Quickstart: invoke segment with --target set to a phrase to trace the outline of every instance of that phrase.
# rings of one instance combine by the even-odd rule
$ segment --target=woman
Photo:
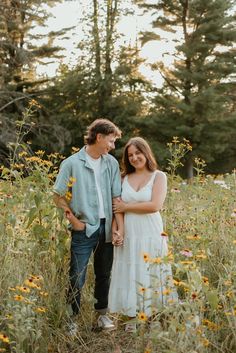
[[[115,247],[115,251],[112,272],[109,296],[109,306],[110,312],[119,312],[132,318],[136,316],[137,312],[144,312],[148,317],[156,313],[161,306],[177,300],[177,295],[175,290],[173,289],[171,267],[168,261],[168,256],[167,239],[163,230],[163,223],[159,212],[163,205],[167,191],[167,179],[165,174],[157,169],[157,164],[149,145],[145,140],[139,137],[130,138],[124,149],[123,158],[123,174],[122,199],[116,200],[113,204],[113,209],[114,213],[122,212],[125,214],[124,219],[124,243],[122,247]],[[131,331],[135,329],[134,325],[127,324],[126,330]]]

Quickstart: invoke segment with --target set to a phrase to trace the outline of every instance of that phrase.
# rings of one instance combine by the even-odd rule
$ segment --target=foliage
[[[92,263],[89,264],[87,284],[83,292],[82,312],[79,321],[80,329],[74,340],[67,334],[68,310],[66,304],[66,295],[68,286],[69,246],[70,239],[62,213],[55,209],[52,202],[51,187],[57,171],[56,165],[63,157],[56,153],[47,156],[43,150],[38,151],[32,156],[15,144],[17,158],[9,168],[1,167],[0,196],[0,248],[2,256],[0,261],[0,347],[1,351],[20,353],[47,352],[106,352],[147,353],[168,352],[177,353],[201,351],[206,353],[221,352],[233,353],[236,347],[235,334],[236,323],[235,298],[236,265],[235,250],[236,242],[234,229],[236,220],[236,213],[234,196],[236,185],[235,173],[230,175],[213,176],[204,174],[204,162],[198,159],[195,166],[197,174],[192,183],[188,184],[174,173],[188,149],[189,143],[181,142],[175,137],[169,146],[170,173],[168,197],[162,214],[165,232],[161,235],[169,238],[169,253],[167,257],[153,263],[149,257],[150,266],[161,266],[162,262],[172,263],[175,285],[180,299],[179,303],[159,308],[156,314],[149,321],[142,311],[137,315],[138,331],[134,336],[123,332],[123,317],[118,317],[118,330],[107,334],[90,330],[94,321],[92,312],[93,302],[93,286]],[[145,287],[141,294],[145,302]]]
[[[49,80],[47,77],[42,78],[37,77],[36,68],[39,63],[47,65],[48,60],[53,60],[64,57],[60,52],[63,48],[53,45],[54,39],[62,36],[66,33],[68,29],[64,29],[56,32],[49,31],[45,35],[46,23],[50,15],[49,14],[48,8],[61,0],[47,0],[46,2],[41,0],[18,0],[14,1],[2,0],[0,6],[0,111],[1,125],[0,140],[1,148],[7,155],[7,144],[15,138],[15,133],[14,128],[15,122],[27,106],[30,99],[37,97],[41,94]],[[40,126],[42,118],[42,113],[39,108],[35,114],[37,125],[34,127],[40,132]]]
[[[233,127],[236,118],[235,111],[232,107],[235,99],[231,93],[235,83],[235,53],[234,44],[236,40],[235,19],[233,12],[233,2],[229,0],[203,1],[196,0],[192,1],[174,1],[162,0],[155,2],[145,2],[138,0],[138,4],[152,15],[153,31],[163,30],[176,33],[183,32],[183,38],[177,40],[174,64],[167,69],[161,61],[152,65],[153,71],[158,70],[164,80],[164,85],[157,93],[153,101],[154,105],[151,111],[150,118],[154,133],[158,132],[158,139],[162,142],[167,142],[173,134],[189,139],[193,147],[193,153],[188,155],[188,176],[192,177],[194,156],[199,155],[209,163],[213,162],[221,155],[220,163],[223,163],[222,157],[232,153],[234,131]],[[148,41],[150,37],[149,31],[147,34],[143,33],[143,40]]]

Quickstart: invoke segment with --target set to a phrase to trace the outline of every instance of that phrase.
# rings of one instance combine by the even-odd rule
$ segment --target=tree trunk
[[[192,156],[189,156],[189,157],[186,162],[185,169],[186,167],[186,171],[188,183],[191,183],[192,180],[194,175],[193,163]]]

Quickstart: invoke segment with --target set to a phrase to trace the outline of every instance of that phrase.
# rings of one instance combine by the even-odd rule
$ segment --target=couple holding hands
[[[106,119],[97,119],[88,127],[85,139],[85,147],[62,162],[53,190],[55,204],[64,210],[66,218],[70,222],[71,236],[70,283],[69,297],[74,319],[80,311],[81,290],[85,282],[87,266],[92,252],[94,256],[94,263],[95,283],[94,296],[96,300],[95,309],[98,314],[97,323],[98,327],[105,329],[114,329],[115,325],[109,316],[107,312],[124,314],[131,318],[135,318],[138,312],[143,312],[148,318],[156,313],[160,307],[177,300],[177,295],[173,288],[171,266],[161,260],[168,254],[167,239],[163,235],[163,226],[160,211],[163,205],[167,191],[167,179],[165,174],[157,169],[157,164],[148,143],[140,137],[131,138],[124,148],[121,174],[118,162],[109,152],[115,148],[115,141],[121,137],[121,131],[115,124]],[[135,324],[126,324],[126,331],[135,331]],[[77,331],[76,321],[72,320],[72,330]],[[71,196],[68,200],[68,191]]]

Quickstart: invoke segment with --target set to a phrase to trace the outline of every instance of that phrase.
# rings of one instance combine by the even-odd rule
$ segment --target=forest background
[[[110,119],[121,128],[124,137],[118,142],[115,154],[119,160],[124,143],[132,136],[139,135],[148,139],[162,168],[166,167],[168,152],[166,145],[175,136],[189,140],[193,150],[186,154],[182,176],[192,177],[194,169],[194,160],[196,156],[205,160],[207,164],[206,171],[210,173],[230,173],[236,164],[236,88],[235,81],[236,66],[235,43],[236,39],[235,12],[235,1],[227,0],[188,0],[176,1],[162,0],[158,1],[126,0],[88,0],[85,8],[83,2],[77,1],[78,7],[84,12],[79,27],[65,28],[45,33],[47,21],[54,6],[67,0],[0,0],[0,140],[1,162],[7,164],[11,152],[19,141],[19,126],[23,133],[19,152],[25,150],[28,154],[41,149],[49,153],[57,152],[70,155],[72,147],[82,147],[85,129],[94,119],[102,117]],[[140,68],[145,61],[140,52],[143,45],[151,41],[159,41],[160,45],[164,33],[176,35],[174,52],[165,53],[172,57],[173,65],[165,66],[165,61],[158,61],[150,65],[154,76],[162,77],[163,83],[160,87],[141,73]],[[151,26],[137,35],[135,43],[119,44],[122,35],[119,25],[121,19],[138,13],[141,17],[144,13],[149,15]],[[57,38],[69,38],[73,31],[81,31],[78,41],[75,45],[77,56],[74,65],[65,64],[63,48],[54,44]],[[60,59],[61,63],[54,77],[38,75],[38,65],[46,65]]]

